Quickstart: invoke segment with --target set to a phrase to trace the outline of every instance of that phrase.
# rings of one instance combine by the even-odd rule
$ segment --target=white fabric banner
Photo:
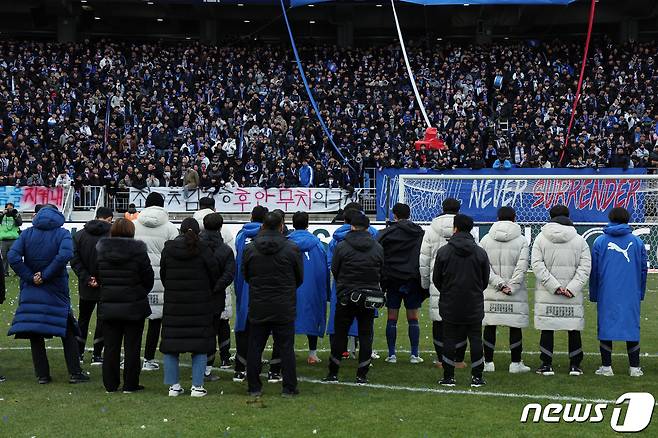
[[[185,190],[179,187],[169,187],[167,188],[149,188],[142,190],[131,188],[129,195],[129,202],[134,204],[138,210],[144,209],[147,196],[152,192],[160,193],[165,198],[165,209],[170,212],[192,212],[199,209],[198,200],[204,197],[211,197],[215,199],[216,211],[222,213],[248,213],[257,205],[264,206],[271,210],[280,209],[287,213],[291,212],[304,211],[311,213],[336,212],[343,206],[355,200],[356,192],[351,195],[346,191],[341,189],[319,188],[275,188],[265,189],[257,187],[228,189],[224,188],[214,193],[197,190]]]

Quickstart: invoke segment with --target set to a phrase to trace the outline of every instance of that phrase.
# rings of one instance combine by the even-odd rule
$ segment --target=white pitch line
[[[10,351],[14,350],[19,351],[26,350],[30,350],[30,346],[17,346],[15,347],[0,347],[0,351]],[[650,358],[654,358],[658,357],[658,353],[642,353],[641,351],[640,357]],[[542,352],[534,351],[525,351],[521,354],[536,355],[540,355]],[[46,346],[46,350],[63,350],[63,347],[53,346]],[[600,353],[592,352],[584,352],[584,356],[600,356]],[[429,354],[435,354],[435,350],[422,350],[418,353]],[[627,353],[612,353],[612,356],[621,357],[627,357]],[[565,351],[555,351],[553,355],[568,355],[569,353]],[[510,350],[497,350],[496,353],[503,354],[509,354]],[[317,349],[316,352],[328,353],[331,349]],[[397,350],[397,353],[410,353],[410,350]],[[296,353],[302,354],[307,350],[296,350]],[[272,352],[272,347],[267,347],[264,351]],[[93,351],[93,348],[89,348],[84,351],[88,352]]]

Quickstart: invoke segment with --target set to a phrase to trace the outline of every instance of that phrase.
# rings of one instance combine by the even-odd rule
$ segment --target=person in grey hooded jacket
[[[554,339],[554,331],[559,330],[568,331],[570,370],[569,374],[575,376],[583,375],[580,366],[583,358],[581,332],[584,328],[583,290],[590,274],[591,262],[590,250],[584,238],[578,234],[569,217],[569,209],[563,205],[556,205],[550,209],[550,222],[542,227],[542,231],[535,240],[532,248],[531,263],[536,279],[535,306],[534,319],[535,328],[541,330],[540,348],[542,365],[536,372],[542,375],[555,375],[552,366]]]
[[[487,253],[490,264],[490,274],[488,286],[484,293],[485,302],[484,307],[485,314],[483,322],[484,330],[483,340],[485,360],[484,372],[495,372],[493,359],[496,340],[496,330],[498,325],[509,327],[509,340],[512,359],[509,368],[509,373],[522,373],[530,371],[530,368],[524,365],[521,359],[522,345],[522,328],[527,327],[529,322],[528,295],[525,278],[528,267],[529,251],[527,239],[523,235],[520,226],[515,223],[515,211],[511,206],[500,207],[497,215],[498,221],[493,224],[487,235],[483,237],[480,244]]]

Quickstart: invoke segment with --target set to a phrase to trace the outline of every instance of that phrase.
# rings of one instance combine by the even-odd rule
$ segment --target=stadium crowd
[[[316,47],[303,49],[301,55],[313,91],[344,160],[331,146],[314,115],[287,46],[269,46],[258,43],[209,47],[195,43],[129,43],[101,39],[73,44],[4,40],[0,44],[0,185],[103,185],[114,191],[151,186],[184,186],[210,189],[224,185],[273,187],[308,186],[353,188],[361,182],[363,169],[387,167],[473,168],[492,167],[498,157],[520,167],[649,167],[658,165],[657,46],[655,42],[617,45],[605,39],[592,43],[583,92],[568,148],[563,149],[583,47],[578,43],[525,41],[479,46],[448,43],[412,50],[412,64],[432,124],[437,128],[445,150],[416,149],[413,142],[423,137],[425,127],[413,95],[398,46],[346,49]]]

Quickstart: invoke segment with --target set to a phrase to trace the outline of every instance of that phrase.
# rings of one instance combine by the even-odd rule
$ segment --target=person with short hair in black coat
[[[96,245],[100,240],[109,236],[113,218],[113,211],[106,207],[101,207],[97,211],[94,219],[86,223],[83,229],[73,235],[74,255],[70,263],[72,269],[78,277],[79,305],[79,316],[78,320],[81,336],[79,343],[80,360],[82,361],[84,353],[89,326],[92,314],[100,299],[100,290],[98,281],[91,273],[96,256]],[[103,337],[102,321],[97,317],[93,341],[93,351],[91,365],[102,365]]]
[[[444,372],[444,377],[439,383],[444,386],[455,386],[454,372],[456,342],[468,337],[471,351],[472,387],[479,387],[485,384],[482,375],[484,365],[482,335],[482,321],[484,317],[484,291],[488,285],[490,270],[489,260],[486,251],[477,244],[471,234],[473,219],[465,214],[457,214],[454,218],[453,236],[449,239],[448,243],[438,250],[434,266],[433,281],[436,288],[441,291],[439,302],[439,310],[444,326],[444,347],[442,360]]]
[[[296,290],[303,282],[303,264],[299,249],[294,243],[283,236],[283,220],[279,213],[271,212],[266,215],[261,231],[245,249],[241,267],[245,280],[249,285],[249,299],[248,318],[250,327],[247,366],[248,392],[253,396],[261,396],[262,384],[259,376],[262,368],[262,353],[271,332],[275,344],[280,353],[283,382],[283,396],[293,396],[298,394],[294,345],[296,310]]]
[[[337,245],[333,255],[331,270],[336,281],[336,289],[337,303],[334,321],[334,335],[331,344],[331,354],[329,364],[329,373],[324,381],[333,382],[338,380],[338,373],[342,354],[347,348],[347,338],[350,326],[355,318],[357,318],[359,335],[359,362],[356,381],[360,384],[367,384],[367,375],[371,361],[375,310],[364,303],[358,303],[353,301],[354,294],[379,293],[383,296],[380,283],[382,277],[384,264],[384,251],[381,245],[375,241],[368,231],[370,224],[368,217],[359,212],[351,215],[351,231],[347,233],[346,238]]]
[[[232,249],[224,242],[221,232],[223,224],[223,216],[218,213],[210,213],[203,218],[204,231],[200,233],[200,240],[206,243],[212,251],[220,271],[219,278],[214,286],[212,299],[213,315],[213,332],[218,341],[209,352],[205,373],[204,380],[209,381],[215,381],[219,379],[211,373],[218,345],[222,364],[229,362],[230,354],[230,327],[228,319],[222,319],[222,314],[226,307],[226,289],[232,284],[235,273],[235,259]]]
[[[104,386],[109,393],[118,390],[120,380],[120,361],[122,341],[124,346],[123,392],[128,393],[144,389],[139,383],[141,367],[140,351],[145,320],[151,313],[147,296],[154,283],[154,275],[148,255],[146,245],[142,242],[134,239],[135,226],[130,220],[121,218],[111,226],[111,237],[99,241],[94,256],[95,261],[89,273],[98,284],[99,295],[98,318],[103,326],[103,336],[105,340],[104,359],[102,365]]]
[[[164,299],[162,329],[160,351],[164,354],[165,384],[170,385],[169,396],[178,396],[184,392],[180,384],[179,353],[192,353],[192,380],[191,397],[202,397],[208,394],[203,386],[204,374],[208,352],[214,348],[214,335],[212,323],[214,311],[212,304],[215,285],[219,277],[219,267],[209,246],[199,240],[200,226],[194,218],[187,218],[181,223],[180,234],[177,238],[166,242],[161,256],[160,273],[164,288]]]

